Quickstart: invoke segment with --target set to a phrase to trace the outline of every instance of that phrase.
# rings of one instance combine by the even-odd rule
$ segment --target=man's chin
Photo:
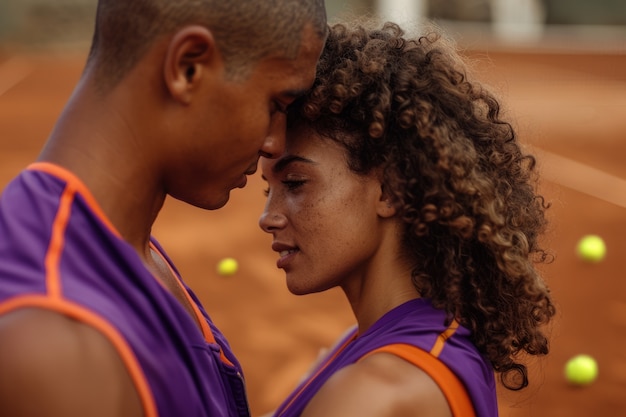
[[[174,196],[170,196],[175,199],[199,208],[206,210],[216,210],[221,208],[225,206],[228,202],[230,198],[230,192],[228,192],[219,199],[204,200],[198,199],[191,201],[187,199],[178,198]]]
[[[226,194],[222,200],[215,202],[213,202],[205,207],[201,207],[209,210],[216,210],[221,208],[225,206],[228,202],[230,198],[230,192]]]

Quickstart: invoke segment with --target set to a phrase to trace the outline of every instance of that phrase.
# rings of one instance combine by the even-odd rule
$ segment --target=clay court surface
[[[558,305],[558,316],[552,331],[552,353],[532,367],[530,388],[520,393],[502,392],[501,415],[545,417],[626,416],[626,180],[626,148],[626,55],[622,54],[610,53],[481,52],[473,54],[481,77],[491,82],[501,94],[524,142],[537,152],[545,178],[542,185],[546,198],[552,202],[550,232],[545,242],[556,256],[555,262],[542,268]],[[270,237],[261,232],[256,223],[264,203],[262,179],[253,176],[246,189],[232,191],[230,203],[220,211],[206,212],[169,200],[153,232],[169,252],[188,283],[202,299],[211,316],[229,338],[246,371],[252,412],[257,416],[271,410],[287,395],[322,347],[327,346],[352,323],[351,314],[339,291],[296,298],[285,290],[282,271],[275,269],[276,256],[270,249]],[[83,52],[40,54],[0,53],[0,188],[35,158],[80,75],[84,59]],[[595,356],[601,370],[596,383],[585,388],[568,386],[563,376],[563,366],[568,358],[581,352]],[[575,256],[577,239],[590,232],[604,237],[608,248],[606,259],[600,264],[585,264]],[[235,256],[241,265],[237,275],[227,278],[216,275],[215,266],[222,257]]]

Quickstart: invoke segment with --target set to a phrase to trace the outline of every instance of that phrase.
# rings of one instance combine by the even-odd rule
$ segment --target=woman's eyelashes
[[[287,191],[293,192],[294,191],[298,190],[301,186],[305,184],[307,182],[304,180],[284,180],[280,182],[283,184]],[[272,189],[268,186],[267,188],[263,190],[263,192],[266,197],[270,195],[269,194],[271,190]]]
[[[282,183],[286,187],[288,191],[294,191],[296,190],[306,183],[306,181],[302,180],[286,180],[282,181]]]

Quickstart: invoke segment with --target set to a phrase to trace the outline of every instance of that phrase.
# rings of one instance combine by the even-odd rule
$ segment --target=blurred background
[[[626,2],[622,0],[326,0],[329,17],[341,17],[347,13],[380,15],[395,21],[418,21],[424,18],[432,19],[452,28],[462,39],[467,34],[517,43],[549,38],[563,42],[581,43],[588,48],[597,42],[623,40],[626,33]],[[90,38],[96,0],[1,0],[0,5],[0,40],[4,42],[42,46],[83,43]]]
[[[522,142],[537,156],[542,177],[542,191],[550,203],[551,228],[544,242],[556,257],[553,263],[542,268],[558,307],[558,315],[551,329],[551,354],[531,365],[531,386],[521,393],[501,392],[501,415],[538,417],[626,415],[626,261],[626,0],[325,0],[331,22],[355,15],[372,15],[414,27],[426,19],[437,23],[456,41],[473,66],[473,76],[489,84],[501,96],[504,113],[514,125]],[[153,231],[227,337],[245,368],[252,412],[255,416],[272,410],[290,392],[322,348],[332,343],[354,320],[341,292],[334,291],[297,298],[286,291],[283,273],[275,268],[276,256],[270,249],[270,239],[256,225],[264,203],[262,179],[253,176],[245,190],[234,190],[226,208],[208,213],[168,199]],[[0,0],[0,189],[36,157],[78,80],[88,51],[96,5],[96,0]],[[588,386],[571,386],[562,373],[568,359],[582,353],[595,357],[600,370],[597,380]],[[599,263],[587,263],[576,256],[576,243],[587,234],[599,234],[607,244],[606,257]],[[239,270],[233,277],[221,277],[214,267],[225,256],[239,260]]]

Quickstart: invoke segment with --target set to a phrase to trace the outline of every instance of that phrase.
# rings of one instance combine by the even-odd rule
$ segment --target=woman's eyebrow
[[[272,170],[275,174],[283,171],[286,167],[295,162],[301,162],[311,164],[316,164],[318,163],[307,158],[296,155],[288,155],[276,161],[278,162],[273,166]]]

